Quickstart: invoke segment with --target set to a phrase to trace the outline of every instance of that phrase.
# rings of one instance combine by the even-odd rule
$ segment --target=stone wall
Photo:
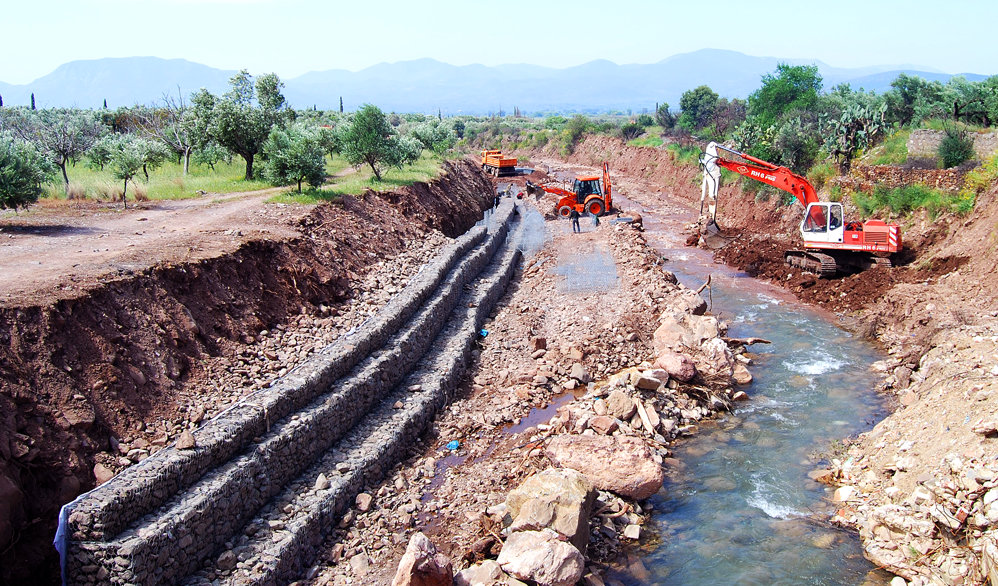
[[[854,165],[850,174],[852,179],[858,181],[857,189],[869,192],[876,184],[892,188],[902,187],[914,184],[920,184],[937,189],[948,191],[958,191],[963,187],[966,173],[955,168],[949,169],[907,169],[902,167],[887,165],[868,166],[862,165]]]
[[[945,136],[945,132],[933,130],[918,129],[912,131],[907,142],[908,157],[916,157],[937,158],[940,144]],[[970,133],[974,143],[974,151],[977,158],[986,159],[991,157],[998,153],[998,133],[994,132]]]
[[[195,432],[197,447],[187,450],[166,448],[66,506],[70,547],[67,569],[68,583],[174,583],[191,573],[269,501],[346,435],[381,401],[409,375],[433,344],[452,344],[459,338],[462,350],[447,361],[446,377],[437,372],[425,384],[432,391],[403,411],[411,419],[379,435],[372,451],[362,452],[353,474],[343,477],[322,508],[323,516],[339,511],[371,474],[379,474],[430,420],[457,383],[459,367],[473,343],[474,323],[483,321],[507,284],[516,252],[505,251],[499,275],[486,284],[471,308],[459,304],[467,286],[479,277],[507,239],[508,227],[515,214],[514,202],[509,198],[495,211],[488,226],[478,226],[454,242],[423,268],[388,306],[358,328],[282,378],[209,421]],[[472,311],[458,322],[467,322],[447,338],[436,334],[453,330],[451,313]],[[315,535],[316,528],[303,521],[300,535]],[[300,541],[314,543],[314,538],[295,537],[289,548]],[[275,573],[288,574],[278,569],[291,562],[275,562]],[[308,559],[299,551],[290,556]]]

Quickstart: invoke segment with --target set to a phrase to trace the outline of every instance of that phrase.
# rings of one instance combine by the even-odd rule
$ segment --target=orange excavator
[[[817,274],[822,277],[880,266],[891,267],[890,256],[902,249],[900,226],[873,219],[862,222],[844,221],[843,206],[838,202],[820,202],[814,188],[806,179],[788,169],[711,142],[699,159],[704,173],[701,197],[701,234],[715,234],[719,231],[716,224],[717,198],[722,168],[767,184],[792,194],[805,207],[804,216],[799,229],[804,249],[786,251],[784,260],[789,264]],[[742,160],[731,160],[730,156]]]
[[[576,176],[571,190],[549,185],[537,185],[527,180],[526,189],[528,194],[538,197],[545,192],[560,196],[556,209],[559,215],[565,217],[569,216],[573,208],[580,214],[588,213],[596,216],[609,213],[612,208],[612,187],[609,174],[608,163],[604,162],[602,177],[596,176]]]

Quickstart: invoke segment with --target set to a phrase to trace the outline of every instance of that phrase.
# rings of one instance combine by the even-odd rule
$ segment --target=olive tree
[[[26,110],[21,108],[14,111],[8,121],[11,130],[20,138],[31,143],[60,169],[64,182],[64,187],[68,191],[69,184],[67,165],[72,161],[78,160],[92,147],[101,136],[105,129],[98,114],[90,110],[61,109]]]
[[[303,180],[313,187],[318,187],[325,181],[325,146],[322,128],[301,123],[295,123],[284,129],[274,127],[262,149],[266,156],[264,167],[264,176],[273,183],[280,185],[297,183],[297,191],[301,193]]]
[[[123,182],[123,189],[121,197],[123,207],[127,207],[126,198],[128,181],[134,182],[135,177],[149,166],[155,167],[167,157],[168,153],[163,145],[156,141],[150,139],[129,134],[114,134],[101,139],[100,146],[94,151],[106,159],[105,164],[115,178]]]
[[[414,162],[419,158],[421,151],[421,143],[413,137],[399,137],[383,112],[378,107],[366,103],[354,116],[350,123],[339,126],[337,144],[340,151],[350,164],[357,166],[365,164],[369,165],[377,180],[381,182],[381,175],[385,168],[391,166],[400,167],[405,164]]]
[[[212,118],[208,132],[221,145],[243,158],[246,164],[245,180],[253,180],[253,165],[255,157],[261,150],[270,133],[271,127],[282,124],[286,116],[282,110],[286,103],[280,91],[283,85],[275,74],[269,74],[261,77],[254,88],[252,77],[245,69],[230,79],[231,90],[217,100],[212,111]]]
[[[42,193],[42,185],[55,171],[54,165],[30,143],[19,139],[7,133],[0,133],[0,209],[16,209],[34,203]]]
[[[183,167],[183,174],[187,175],[189,171],[190,160],[197,142],[196,129],[196,123],[192,120],[196,115],[195,110],[188,105],[178,88],[178,98],[165,94],[163,98],[163,106],[159,108],[140,111],[138,118],[138,128],[144,135],[155,138],[171,149],[181,160]]]

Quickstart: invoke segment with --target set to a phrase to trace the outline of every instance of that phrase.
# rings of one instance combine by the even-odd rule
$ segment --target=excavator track
[[[835,276],[840,270],[835,258],[830,255],[822,253],[807,251],[794,250],[785,252],[785,262],[790,265],[818,275],[820,278],[830,278]]]

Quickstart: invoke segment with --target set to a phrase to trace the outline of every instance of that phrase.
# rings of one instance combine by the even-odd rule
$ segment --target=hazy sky
[[[44,75],[66,61],[107,57],[146,56],[182,58],[222,69],[249,69],[254,75],[273,71],[286,80],[312,70],[341,69],[357,70],[379,63],[428,57],[456,65],[526,63],[563,68],[596,59],[608,59],[619,64],[656,62],[672,55],[707,48],[730,49],[757,56],[814,59],[839,67],[891,64],[914,64],[949,73],[998,74],[998,3],[994,0],[825,0],[766,1],[538,0],[533,1],[415,0],[56,0],[7,0],[0,12],[0,81],[22,85]]]

